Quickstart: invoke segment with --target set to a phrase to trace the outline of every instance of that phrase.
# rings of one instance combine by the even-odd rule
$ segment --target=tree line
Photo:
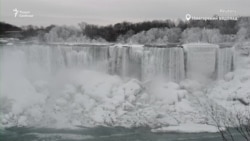
[[[66,26],[60,26],[52,25],[45,27],[39,27],[31,25],[20,27],[20,28],[13,25],[6,26],[6,23],[1,22],[0,27],[1,35],[4,36],[5,32],[12,30],[16,30],[20,31],[21,36],[18,38],[23,39],[37,38],[41,41],[48,41],[55,40],[56,36],[51,39],[47,39],[57,34],[60,41],[62,40],[67,41],[66,36],[75,36],[78,38],[84,37],[85,39],[94,40],[101,40],[109,42],[120,42],[136,40],[138,39],[133,39],[140,36],[146,36],[157,31],[162,33],[159,40],[163,41],[167,40],[171,42],[177,42],[181,41],[183,36],[188,33],[193,32],[202,32],[197,29],[208,30],[215,30],[214,33],[224,35],[235,35],[239,34],[245,37],[241,38],[249,38],[250,34],[250,17],[240,17],[237,21],[233,20],[193,20],[187,21],[179,20],[175,21],[169,20],[161,20],[147,21],[135,23],[127,22],[123,22],[111,25],[101,26],[96,25],[92,24],[88,24],[84,22],[78,24],[78,27]],[[166,33],[171,34],[165,36]],[[189,29],[194,29],[188,32]],[[174,35],[174,40],[171,35]],[[164,30],[166,32],[160,32]],[[202,36],[198,38],[203,38]],[[137,41],[140,43],[142,41]]]

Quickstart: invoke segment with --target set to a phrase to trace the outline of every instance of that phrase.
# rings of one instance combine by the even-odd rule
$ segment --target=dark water
[[[194,133],[190,134],[178,133],[154,133],[150,132],[150,129],[144,128],[127,129],[118,127],[114,128],[101,127],[91,128],[69,129],[59,129],[37,128],[26,128],[14,127],[3,130],[0,130],[0,141],[222,141],[219,133]],[[238,138],[237,141],[241,141]]]

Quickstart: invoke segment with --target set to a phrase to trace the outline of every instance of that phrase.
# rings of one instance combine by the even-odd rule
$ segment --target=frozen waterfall
[[[203,43],[192,43],[190,44],[185,44],[183,45],[185,52],[185,66],[186,77],[190,79],[195,79],[197,80],[210,78],[213,79],[221,79],[227,73],[231,71],[233,71],[235,62],[234,48],[229,46]]]
[[[211,78],[212,80],[221,79],[227,73],[234,69],[234,49],[211,44],[187,44],[182,46],[172,45],[166,45],[162,46],[156,45],[79,45],[23,44],[19,44],[0,46],[0,94],[2,115],[0,124],[15,126],[40,125],[65,127],[76,126],[110,125],[127,126],[131,127],[139,125],[159,125],[163,119],[169,122],[175,121],[168,117],[168,109],[172,109],[179,121],[186,121],[190,116],[189,112],[185,115],[180,107],[190,107],[187,97],[188,91],[182,88],[177,83],[185,79],[190,79]],[[157,119],[153,118],[159,114],[165,113],[166,117]],[[197,112],[192,108],[186,108],[192,111]],[[154,109],[160,109],[156,113]],[[147,120],[150,115],[150,122]]]
[[[145,81],[159,78],[168,81],[180,82],[186,78],[193,79],[200,75],[215,79],[217,78],[221,78],[227,73],[233,70],[234,66],[234,52],[233,48],[221,47],[219,45],[207,44],[186,44],[182,46],[171,45],[165,46],[147,46],[139,45],[135,46],[129,45],[39,45],[35,44],[31,45],[25,44],[17,44],[19,45],[7,46],[1,46],[1,52],[2,56],[1,60],[1,64],[3,64],[5,60],[13,59],[17,61],[20,66],[29,77],[37,77],[42,76],[45,74],[53,74],[65,69],[84,69],[93,70],[120,76],[125,79],[128,78],[135,78],[139,80]]]
[[[160,77],[165,79],[163,80],[179,82],[185,78],[184,63],[184,53],[182,48],[180,47],[166,47],[168,48],[160,47],[145,47],[143,55],[142,64],[142,80],[150,80],[156,77]]]

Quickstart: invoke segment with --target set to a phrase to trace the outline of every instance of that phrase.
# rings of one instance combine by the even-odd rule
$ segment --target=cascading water
[[[200,80],[204,79],[211,78],[215,77],[216,69],[216,53],[219,47],[218,45],[208,44],[203,44],[199,43],[201,44],[185,44],[184,46],[186,57],[186,74],[187,78],[192,79]]]
[[[158,77],[166,81],[170,81],[179,82],[185,78],[184,74],[184,55],[183,51],[181,47],[148,47],[138,46],[134,47],[128,46],[114,46],[110,48],[110,54],[111,74],[117,74],[122,77],[125,78],[125,77],[136,78],[143,81],[151,80]]]
[[[226,73],[233,71],[235,62],[234,52],[234,48],[221,46],[213,44],[199,43],[197,44],[186,44],[184,45],[186,66],[186,77],[190,79],[194,79],[199,80],[211,78],[209,79],[219,79],[223,78]]]
[[[109,53],[108,55],[109,48],[106,46],[86,46],[82,47],[76,46],[64,46],[54,45],[50,46],[42,45],[20,45],[16,46],[13,46],[3,47],[4,50],[10,50],[14,51],[18,50],[24,53],[24,55],[26,58],[27,64],[31,66],[27,67],[30,69],[37,67],[38,67],[46,72],[51,72],[51,73],[60,71],[61,70],[67,68],[76,68],[93,69],[101,71],[105,71],[108,69]]]
[[[235,68],[235,57],[234,48],[226,47],[222,47],[218,50],[217,57],[217,67],[216,65],[217,69],[217,77],[218,79],[222,79],[226,73],[233,71]]]
[[[166,81],[180,82],[186,78],[193,79],[199,74],[210,78],[221,78],[228,72],[232,71],[234,63],[234,50],[231,48],[221,48],[217,45],[207,44],[184,44],[185,55],[184,58],[184,52],[182,47],[156,47],[138,46],[134,47],[130,46],[119,46],[114,45],[110,46],[106,45],[87,45],[83,46],[47,45],[29,45],[7,46],[1,48],[4,53],[4,56],[9,56],[8,53],[13,52],[19,52],[25,59],[25,71],[37,76],[36,72],[51,73],[55,73],[66,68],[75,68],[95,70],[112,74],[118,75],[123,78],[135,78],[144,81],[150,80],[158,77],[162,78]]]
[[[165,79],[164,80],[170,81],[179,82],[185,78],[184,65],[184,53],[182,48],[178,47],[161,48],[153,47],[146,47],[144,51],[143,57],[142,62],[143,60],[142,67],[142,80],[150,80],[156,77],[160,77]]]
[[[111,74],[116,74],[124,78],[126,77],[130,77],[139,79],[140,81],[141,77],[141,62],[143,51],[143,47],[141,46],[136,47],[122,46],[111,46],[109,50],[110,50],[109,55],[110,53],[110,70]]]
[[[161,123],[161,119],[155,121],[155,110],[148,105],[156,105],[155,109],[163,108],[160,112],[166,112],[169,106],[173,106],[179,102],[188,102],[185,99],[181,101],[187,93],[186,90],[180,89],[179,85],[171,82],[180,82],[186,78],[193,79],[192,73],[199,73],[200,71],[207,77],[213,77],[222,78],[224,74],[232,70],[234,64],[232,56],[234,50],[230,48],[220,48],[216,45],[203,45],[201,44],[191,45],[177,46],[147,46],[139,45],[135,46],[125,45],[50,45],[24,44],[19,44],[11,46],[0,46],[0,93],[0,104],[1,118],[0,123],[7,125],[12,124],[49,126],[54,124],[61,125],[67,124],[74,125],[102,125],[106,123],[113,125],[124,125],[131,124],[129,126],[155,124]],[[152,90],[142,87],[143,84],[148,85],[152,84]],[[160,80],[150,83],[140,83],[149,81],[152,80]],[[150,119],[147,111],[151,111]],[[162,80],[170,83],[165,83],[161,84]],[[176,118],[182,118],[182,116],[176,116]],[[198,68],[202,66],[205,68]],[[141,108],[144,110],[137,110]],[[165,116],[170,115],[166,113]]]

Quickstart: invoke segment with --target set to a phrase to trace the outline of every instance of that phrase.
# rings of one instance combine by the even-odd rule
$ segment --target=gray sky
[[[189,13],[193,16],[211,16],[215,14],[221,15],[226,13],[221,13],[219,9],[228,10],[233,10],[237,12],[230,14],[239,15],[250,16],[250,0],[0,0],[1,12],[1,21],[3,21],[20,26],[29,24],[46,26],[51,24],[66,25],[77,25],[79,22],[84,21],[90,23],[101,25],[113,24],[119,22],[126,21],[135,22],[147,20],[152,20],[179,19],[177,18],[183,19],[185,18],[185,14]],[[22,11],[29,11],[35,16],[32,18],[14,17],[14,11],[12,10],[16,8]]]

